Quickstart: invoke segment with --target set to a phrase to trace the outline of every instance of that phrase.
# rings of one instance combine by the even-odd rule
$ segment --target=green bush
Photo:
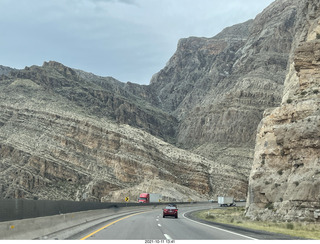
[[[270,210],[272,210],[274,207],[272,202],[270,202],[266,204],[265,207],[266,208]]]
[[[211,220],[215,219],[215,216],[210,214],[206,216],[206,219],[211,219]]]
[[[294,228],[294,227],[293,223],[287,223],[286,226],[287,229],[293,230]]]

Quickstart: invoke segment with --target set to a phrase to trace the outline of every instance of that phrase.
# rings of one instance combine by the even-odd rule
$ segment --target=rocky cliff
[[[153,76],[150,86],[158,90],[158,100],[164,110],[172,112],[180,121],[177,138],[177,143],[183,147],[190,148],[208,143],[226,144],[230,146],[237,146],[241,145],[253,148],[255,139],[255,129],[262,117],[262,113],[266,108],[278,105],[281,100],[283,85],[287,71],[288,60],[295,33],[296,24],[298,21],[296,1],[285,1],[281,0],[274,3],[253,20],[227,28],[213,38],[199,38],[193,37],[180,40],[176,52],[170,60],[165,68]]]
[[[253,167],[250,175],[247,205],[247,216],[255,219],[300,220],[319,220],[318,213],[320,206],[320,100],[320,23],[320,1],[301,1],[299,10],[302,21],[298,27],[290,61],[290,68],[286,79],[282,102],[279,107],[265,111],[264,117],[259,126],[257,135]]]
[[[150,87],[159,91],[154,103],[175,116],[179,119],[176,141],[177,145],[209,158],[238,169],[239,176],[245,185],[252,166],[253,154],[257,126],[262,118],[264,109],[278,105],[281,101],[284,80],[287,72],[288,62],[297,27],[302,20],[298,14],[300,5],[298,1],[288,1],[280,0],[272,4],[254,19],[225,29],[215,37],[209,38],[202,38],[192,37],[180,40],[176,52],[163,69],[152,77]]]

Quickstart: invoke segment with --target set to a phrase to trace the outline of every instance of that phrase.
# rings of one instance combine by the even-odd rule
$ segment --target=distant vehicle
[[[172,203],[169,203],[168,206],[175,207],[177,208],[177,205]]]
[[[218,197],[218,203],[220,207],[236,206],[236,204],[234,202],[234,198],[232,197]]]
[[[151,193],[150,194],[150,203],[154,203],[159,202],[157,203],[161,202],[162,198],[162,195],[161,194]]]
[[[138,199],[138,202],[141,203],[153,203],[160,202],[162,198],[161,194],[149,193],[141,193]]]
[[[141,193],[138,199],[138,202],[141,203],[149,203],[150,199],[150,197],[149,193]]]
[[[163,218],[165,218],[167,216],[175,216],[173,217],[178,218],[178,211],[177,207],[168,205],[167,207],[163,209]]]

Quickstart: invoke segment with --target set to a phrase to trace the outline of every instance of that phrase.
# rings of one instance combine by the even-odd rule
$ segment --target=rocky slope
[[[253,167],[250,176],[247,204],[247,216],[252,218],[286,220],[319,220],[320,198],[320,92],[320,57],[319,53],[320,47],[320,1],[301,1],[299,10],[306,20],[300,24],[290,60],[290,69],[286,79],[282,102],[280,106],[266,111],[258,129]]]
[[[15,70],[15,69],[8,67],[0,65],[0,76],[3,75],[9,74],[11,71]]]
[[[135,201],[140,191],[152,191],[161,192],[165,199],[182,201],[195,200],[205,200],[226,190],[224,186],[228,184],[226,175],[235,179],[233,190],[243,185],[237,178],[236,171],[232,168],[178,148],[159,139],[175,123],[171,121],[171,116],[144,103],[139,105],[139,99],[126,92],[117,81],[101,79],[80,71],[76,71],[55,62],[48,62],[41,67],[33,66],[0,78],[0,168],[0,198],[59,199],[97,201],[122,201],[126,195]],[[158,138],[146,132],[155,126],[159,126],[153,132]],[[133,122],[136,128],[126,122],[132,118],[136,118]],[[115,113],[122,105],[124,113]],[[243,197],[243,191],[239,191],[235,197]],[[138,128],[148,123],[151,124],[144,129]],[[151,111],[153,118],[148,121]],[[169,124],[160,125],[161,121]],[[122,92],[127,96],[121,96]],[[214,185],[219,181],[220,185]]]
[[[44,62],[42,67],[35,66],[27,67],[23,70],[12,72],[8,78],[11,88],[20,89],[23,93],[26,88],[33,86],[40,86],[43,90],[52,94],[56,94],[66,100],[65,105],[73,104],[79,108],[77,112],[99,117],[105,117],[117,123],[126,124],[142,129],[167,141],[172,141],[175,136],[175,128],[177,125],[177,120],[172,116],[150,105],[144,100],[136,96],[126,89],[125,84],[118,81],[111,77],[101,77],[81,71],[72,69],[54,61]],[[31,95],[21,99],[14,98],[7,100],[17,105],[29,102]],[[46,96],[41,95],[38,100],[39,107],[43,101],[46,101]],[[58,99],[51,96],[53,102]],[[33,85],[27,84],[31,81]],[[68,111],[67,107],[63,108]]]
[[[267,108],[280,104],[283,85],[287,68],[287,63],[295,31],[295,24],[298,20],[297,8],[292,1],[276,1],[272,6],[268,8],[253,20],[227,28],[218,35],[212,38],[199,38],[193,37],[180,40],[176,52],[170,60],[167,66],[153,77],[150,85],[159,91],[158,96],[159,104],[167,111],[171,111],[181,122],[178,129],[177,141],[180,146],[190,148],[208,143],[215,143],[236,146],[240,145],[253,148],[255,137],[255,129],[262,117],[262,113]]]

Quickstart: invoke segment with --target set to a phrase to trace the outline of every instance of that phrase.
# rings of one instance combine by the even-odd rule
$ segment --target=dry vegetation
[[[209,221],[239,226],[247,228],[267,231],[277,233],[310,239],[320,240],[320,223],[300,222],[280,222],[252,221],[244,216],[245,207],[232,207],[232,208],[228,208],[214,209],[196,212],[195,215],[198,218],[203,219]]]

